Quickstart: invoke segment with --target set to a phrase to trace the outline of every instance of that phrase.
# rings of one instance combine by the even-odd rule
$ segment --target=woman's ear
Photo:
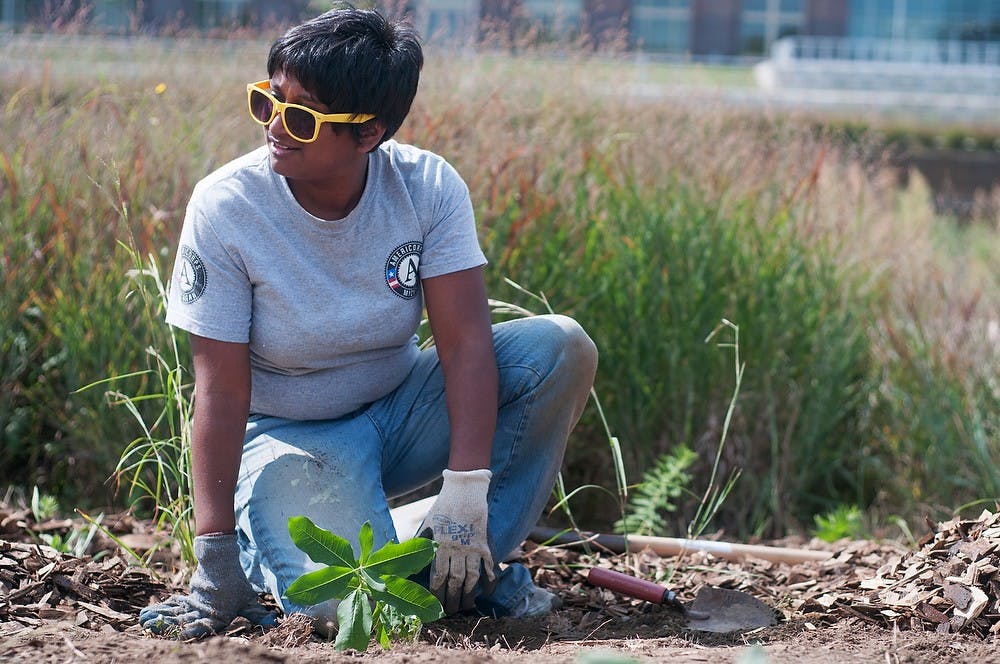
[[[385,131],[385,126],[379,119],[375,118],[364,123],[358,127],[359,147],[362,152],[368,152],[375,148],[380,143]]]

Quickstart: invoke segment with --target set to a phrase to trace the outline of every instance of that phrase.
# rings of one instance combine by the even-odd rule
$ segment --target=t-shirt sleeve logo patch
[[[204,264],[199,255],[188,245],[181,245],[181,252],[180,271],[178,275],[177,282],[180,292],[180,296],[183,303],[190,304],[196,301],[204,294],[207,283],[207,272]]]
[[[422,248],[422,242],[407,242],[396,247],[388,257],[385,269],[385,279],[388,286],[396,295],[405,299],[413,299],[416,295],[419,282],[419,265]]]

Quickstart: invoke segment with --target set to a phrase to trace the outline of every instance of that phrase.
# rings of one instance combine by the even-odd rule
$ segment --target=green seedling
[[[86,555],[95,536],[99,529],[99,522],[104,517],[102,513],[90,527],[74,527],[67,534],[53,533],[41,533],[36,536],[44,544],[61,553],[70,555],[79,558]],[[99,551],[92,555],[92,560],[97,561],[107,555],[108,551]]]
[[[864,537],[863,518],[863,511],[857,505],[840,505],[834,510],[825,514],[818,514],[814,516],[815,530],[815,536],[827,542],[834,542],[843,538],[852,538],[856,539]]]
[[[319,527],[306,517],[297,516],[289,518],[288,529],[293,542],[314,561],[328,566],[305,574],[294,581],[285,592],[286,598],[300,605],[313,605],[332,599],[341,600],[337,612],[339,630],[334,644],[338,651],[352,649],[361,652],[366,650],[373,635],[383,649],[389,649],[393,639],[415,638],[422,624],[445,616],[441,604],[428,590],[407,578],[421,571],[433,560],[438,544],[432,540],[418,537],[401,543],[390,542],[373,552],[374,534],[370,523],[364,522],[359,533],[360,560],[355,558],[353,549],[347,540]]]
[[[58,500],[55,496],[40,493],[36,485],[33,489],[30,505],[32,515],[36,523],[41,523],[55,517],[59,511],[59,505]]]

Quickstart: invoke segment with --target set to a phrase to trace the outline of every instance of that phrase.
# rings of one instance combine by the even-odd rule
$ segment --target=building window
[[[801,0],[744,0],[743,7],[740,42],[742,53],[748,55],[765,55],[771,43],[779,38],[800,33],[806,18],[805,3]]]
[[[466,43],[474,37],[478,18],[478,6],[466,0],[426,0],[416,5],[416,24],[426,44],[443,44]]]
[[[26,18],[25,13],[25,0],[0,0],[0,24],[14,25],[18,25],[24,22]]]
[[[533,21],[539,23],[545,34],[555,38],[567,37],[576,33],[579,27],[581,7],[581,0],[524,0],[524,8]]]
[[[764,21],[759,20],[744,20],[741,26],[740,42],[740,51],[745,54],[760,55],[764,55],[766,48],[766,31]]]
[[[862,38],[922,40],[930,39],[949,40],[995,40],[1000,38],[1000,2],[993,0],[986,2],[979,0],[850,0],[849,11],[849,33],[851,37]]]
[[[631,28],[637,47],[641,50],[674,53],[687,53],[690,48],[690,0],[635,0],[632,9]]]

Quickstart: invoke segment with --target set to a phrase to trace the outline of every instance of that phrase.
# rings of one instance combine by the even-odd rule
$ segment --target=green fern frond
[[[666,530],[665,516],[677,510],[676,499],[681,496],[692,480],[692,476],[688,471],[698,457],[687,445],[680,445],[671,452],[661,456],[653,467],[644,473],[642,482],[635,487],[628,505],[626,516],[615,524],[616,530],[621,533],[644,535],[662,535]]]

